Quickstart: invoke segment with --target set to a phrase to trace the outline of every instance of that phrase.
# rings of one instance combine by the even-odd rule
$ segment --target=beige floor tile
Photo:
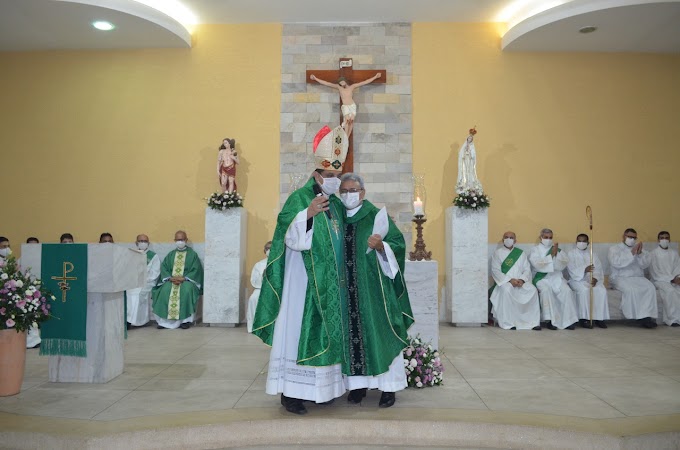
[[[113,420],[144,416],[187,412],[231,409],[242,395],[241,391],[235,390],[229,391],[195,390],[167,391],[148,391],[138,390],[131,393],[123,399],[94,417],[95,420]]]
[[[48,362],[46,357],[44,360],[36,362],[26,363],[24,373],[24,378],[38,378],[47,380],[48,376]]]
[[[574,382],[591,392],[625,414],[631,416],[636,416],[662,414],[675,414],[680,413],[680,382],[665,376],[647,376],[642,377],[596,378],[572,378]]]
[[[457,360],[461,359],[465,360],[472,359],[534,359],[529,353],[517,348],[468,348],[458,348],[455,347],[446,349],[446,357],[455,364]]]
[[[157,377],[148,381],[137,389],[147,391],[171,391],[194,390],[210,390],[214,392],[227,391],[245,392],[251,385],[253,381],[237,380],[195,379],[161,378]]]
[[[131,391],[136,389],[149,381],[151,377],[142,378],[129,376],[124,373],[106,383],[55,383],[49,382],[45,383],[41,386],[42,388],[70,390],[99,390],[103,389],[108,390],[120,390]]]
[[[578,358],[582,359],[601,358],[606,358],[614,355],[610,352],[588,344],[578,342],[576,343],[564,343],[560,345],[535,347],[525,347],[524,351],[540,360],[545,359],[567,358],[566,359]]]
[[[547,378],[531,380],[472,379],[467,380],[475,391],[483,400],[489,409],[497,411],[513,411],[593,418],[608,418],[623,417],[623,414],[581,387],[564,378]]]
[[[216,361],[220,361],[227,362],[236,360],[246,362],[260,362],[264,363],[268,362],[271,350],[263,348],[261,349],[257,348],[246,350],[239,347],[220,347],[220,348],[204,346],[188,354],[176,362],[180,364],[191,363],[200,363]]]
[[[419,388],[408,388],[397,393],[395,407],[404,408],[408,407],[427,408],[456,409],[464,409],[487,410],[486,405],[465,380],[459,380],[447,381],[445,377],[443,386],[437,386],[418,389]],[[370,392],[365,401],[368,404],[377,404],[380,397],[379,393]]]
[[[559,330],[553,331],[546,329],[540,331],[528,330],[521,330],[517,331],[509,330],[503,330],[502,338],[513,345],[519,348],[534,347],[540,347],[580,343],[580,341],[575,335],[575,333],[569,330]]]
[[[71,386],[64,389],[60,389],[36,387],[13,397],[0,398],[0,411],[18,414],[80,419],[90,419],[127,395],[131,391],[108,389],[102,389],[80,388]]]
[[[151,378],[157,375],[169,367],[172,364],[154,363],[132,363],[126,361],[123,374],[127,375],[131,377],[146,378]]]
[[[47,381],[43,380],[24,378],[21,388],[20,392],[24,392],[28,390],[36,387],[46,383],[46,382]]]
[[[549,377],[562,377],[561,374],[535,359],[531,360],[517,360],[469,359],[467,360],[460,358],[455,361],[455,367],[462,376],[466,378],[518,379],[537,379]]]
[[[248,389],[250,391],[264,391],[266,388],[266,383],[268,374],[265,370],[265,372],[261,372],[255,379],[251,385]]]
[[[569,378],[576,377],[620,377],[658,375],[658,373],[634,363],[624,358],[608,357],[609,358],[596,359],[592,358],[586,359],[577,358],[569,359],[540,359],[542,363],[552,368],[562,375]]]
[[[208,363],[202,364],[177,364],[173,365],[159,374],[158,378],[180,378],[184,379],[201,378],[207,378],[227,380],[254,380],[266,365],[263,361],[247,363],[233,361],[230,363],[220,363],[212,364]]]
[[[600,344],[597,346],[613,354],[623,357],[636,356],[642,356],[663,359],[661,358],[680,360],[680,348],[658,342],[653,344],[637,342],[633,343],[629,342],[621,342],[615,343]]]

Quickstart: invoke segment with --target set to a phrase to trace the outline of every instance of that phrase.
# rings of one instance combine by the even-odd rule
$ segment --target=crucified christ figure
[[[346,132],[348,137],[351,135],[353,124],[357,111],[357,107],[353,100],[353,91],[357,88],[371,83],[381,77],[381,73],[377,73],[374,76],[366,80],[349,85],[344,77],[340,77],[336,83],[332,83],[321,79],[312,74],[309,79],[317,82],[322,85],[336,89],[339,91],[341,100],[341,110],[343,117],[342,127]]]

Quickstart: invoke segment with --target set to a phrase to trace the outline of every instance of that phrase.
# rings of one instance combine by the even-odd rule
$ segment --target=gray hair
[[[340,181],[341,179],[341,183],[347,181],[354,181],[359,183],[361,189],[364,189],[364,179],[359,175],[355,173],[346,173],[341,176]]]
[[[540,235],[542,235],[548,233],[553,233],[553,231],[552,230],[548,228],[545,228],[541,230]]]

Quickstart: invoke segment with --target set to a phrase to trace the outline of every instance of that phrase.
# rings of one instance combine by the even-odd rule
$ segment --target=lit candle
[[[414,215],[417,216],[424,216],[423,202],[421,201],[419,197],[417,197],[416,202],[415,200],[413,204],[414,210]]]

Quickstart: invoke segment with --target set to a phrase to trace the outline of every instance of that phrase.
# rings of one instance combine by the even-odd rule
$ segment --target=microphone
[[[322,196],[323,192],[321,188],[318,183],[315,182],[313,185],[313,191],[316,197]],[[332,215],[330,209],[330,208],[324,212],[327,214],[328,219],[332,219]]]

